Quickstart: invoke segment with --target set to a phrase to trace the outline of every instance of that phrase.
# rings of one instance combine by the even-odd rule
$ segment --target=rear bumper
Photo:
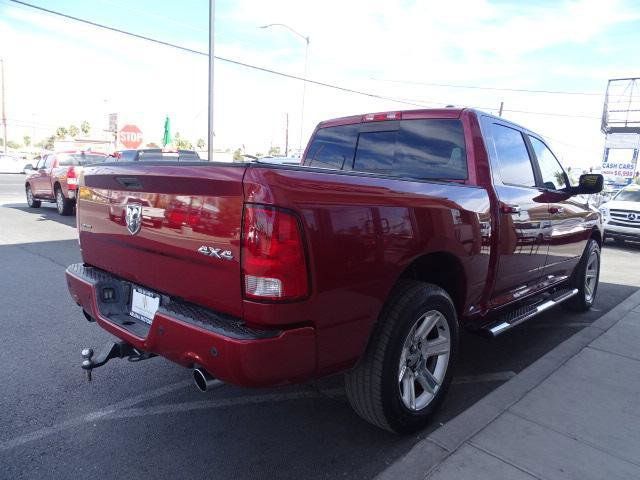
[[[128,309],[132,284],[97,268],[74,264],[66,269],[66,278],[71,297],[104,329],[138,349],[165,357],[186,367],[201,366],[214,376],[225,382],[245,386],[269,386],[302,381],[312,377],[316,370],[315,341],[315,332],[312,326],[282,330],[259,330],[248,328],[239,320],[184,302],[177,301],[163,295],[161,305],[150,325],[128,315]],[[104,303],[99,292],[106,287],[116,290],[116,301]]]

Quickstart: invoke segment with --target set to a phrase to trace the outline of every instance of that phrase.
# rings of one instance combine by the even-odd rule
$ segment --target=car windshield
[[[636,188],[632,189],[625,189],[621,190],[615,198],[615,200],[620,201],[640,202],[640,188]]]
[[[104,155],[85,153],[81,153],[79,154],[60,154],[56,155],[58,160],[58,165],[63,166],[80,166],[102,162],[103,162],[108,158]]]

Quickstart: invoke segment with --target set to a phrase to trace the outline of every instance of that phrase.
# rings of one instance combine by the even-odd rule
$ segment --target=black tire
[[[33,195],[32,189],[31,189],[30,185],[27,185],[25,189],[26,199],[27,197],[27,203],[29,208],[40,208],[41,204],[41,201],[36,199]]]
[[[600,264],[600,248],[598,244],[594,239],[590,239],[583,253],[581,260],[574,271],[570,281],[570,288],[577,288],[579,293],[562,304],[569,310],[577,312],[585,312],[589,310],[595,301],[599,284]],[[595,272],[595,284],[588,288],[587,281],[588,268],[592,269],[594,257],[597,262],[597,266]],[[594,273],[591,269],[588,273]]]
[[[74,201],[66,198],[63,193],[60,187],[58,185],[55,189],[55,193],[56,205],[58,213],[63,216],[68,216],[73,213],[74,205]]]
[[[364,354],[355,368],[345,374],[345,386],[348,399],[353,409],[365,420],[381,428],[398,433],[405,433],[419,430],[425,426],[444,398],[450,384],[457,357],[459,331],[455,306],[446,291],[436,285],[413,281],[403,281],[397,287],[383,310]],[[440,339],[441,331],[445,331],[443,322],[446,322],[450,341],[448,358],[442,379],[434,393],[427,392],[429,402],[418,410],[412,410],[406,406],[401,394],[400,363],[408,339],[427,312],[437,311],[441,316],[438,324],[434,327],[436,339]],[[405,370],[411,368],[407,358]],[[416,398],[414,386],[410,389]],[[440,356],[436,356],[434,361],[439,362]],[[414,378],[411,370],[411,384]],[[425,336],[425,346],[428,340]],[[427,391],[423,390],[420,395]]]

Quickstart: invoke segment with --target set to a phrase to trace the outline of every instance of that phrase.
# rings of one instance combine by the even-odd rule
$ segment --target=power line
[[[601,93],[553,90],[542,90],[517,88],[495,87],[478,86],[454,84],[421,82],[417,81],[381,79],[372,78],[372,80],[383,82],[429,86],[450,88],[473,89],[497,91],[506,91],[528,93],[547,94],[570,95],[595,96],[605,96]]]
[[[213,56],[216,60],[268,73],[287,78],[301,81],[305,81],[309,83],[346,92],[408,105],[420,107],[427,107],[422,104],[357,90],[289,74],[264,67],[249,64],[233,59],[217,56]],[[8,0],[8,1],[51,14],[103,29],[166,46],[184,51],[186,52],[208,57],[208,53],[146,36],[130,32],[59,12],[35,5],[19,0]]]
[[[445,103],[410,99],[395,98],[335,85],[290,74],[224,57],[214,56],[216,60],[275,75],[295,80],[303,81],[328,88],[369,97],[417,107],[428,108],[428,104],[445,106]],[[208,57],[208,53],[154,38],[138,34],[77,17],[60,12],[52,10],[19,0],[6,0],[10,2],[89,25],[98,28],[111,31],[135,38],[151,42],[190,53]],[[542,93],[560,93],[582,95],[599,95],[599,94],[580,92],[568,92],[518,89],[501,89],[489,87],[455,85],[451,84],[432,84],[417,82],[410,82],[396,81],[400,83],[412,83],[428,85],[481,89],[523,91]],[[600,119],[600,117],[592,116],[567,114],[521,110],[505,109],[505,112],[572,118]],[[485,110],[495,110],[495,108],[473,107]]]

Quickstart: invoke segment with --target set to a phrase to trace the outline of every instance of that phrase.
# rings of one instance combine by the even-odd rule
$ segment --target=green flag
[[[166,116],[164,126],[163,146],[165,147],[172,142],[171,134],[170,129],[170,120],[168,116]]]

